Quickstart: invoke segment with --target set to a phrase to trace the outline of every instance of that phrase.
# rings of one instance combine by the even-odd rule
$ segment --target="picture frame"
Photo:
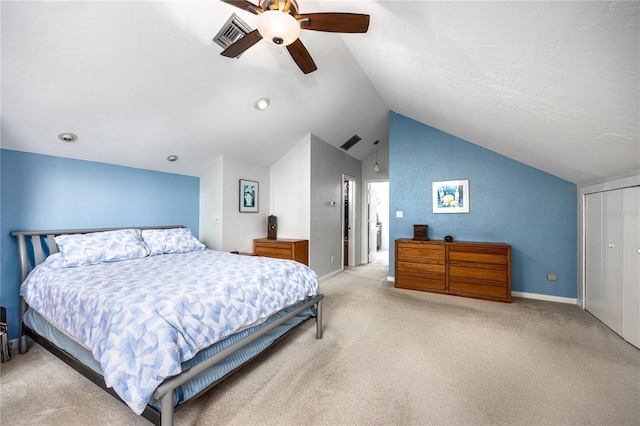
[[[436,181],[432,182],[433,213],[469,213],[469,180],[451,180],[447,181]]]
[[[259,183],[255,181],[243,179],[239,179],[239,211],[249,213],[257,213],[259,210]]]

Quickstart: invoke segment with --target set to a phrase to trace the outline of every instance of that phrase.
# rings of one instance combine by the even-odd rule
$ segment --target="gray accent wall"
[[[354,199],[356,206],[356,218],[355,229],[356,259],[361,259],[361,207],[358,194],[363,191],[362,184],[362,163],[345,152],[327,143],[314,135],[311,135],[311,170],[310,183],[311,205],[310,213],[311,217],[310,248],[310,265],[317,273],[320,278],[328,276],[342,269],[342,252],[344,241],[342,233],[342,209],[344,209],[342,191],[342,175],[346,174],[356,179],[356,193]],[[332,207],[331,202],[337,203]]]

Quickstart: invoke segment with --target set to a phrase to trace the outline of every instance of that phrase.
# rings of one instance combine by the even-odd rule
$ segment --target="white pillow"
[[[105,262],[112,262],[149,256],[149,250],[142,241],[140,229],[125,229],[124,230],[108,231],[83,234],[60,235],[55,237],[55,241],[64,260],[65,267],[87,265]]]
[[[142,230],[142,239],[150,251],[150,255],[154,255],[180,253],[205,250],[206,246],[197,240],[188,228],[172,228],[168,229],[156,229]]]

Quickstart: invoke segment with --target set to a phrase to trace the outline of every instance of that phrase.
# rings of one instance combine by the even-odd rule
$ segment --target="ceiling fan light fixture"
[[[258,16],[257,26],[259,34],[268,42],[277,46],[288,46],[298,39],[301,29],[299,22],[290,14],[277,10],[268,10]]]

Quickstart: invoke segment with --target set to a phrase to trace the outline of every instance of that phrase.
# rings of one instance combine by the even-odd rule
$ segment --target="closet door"
[[[623,205],[622,200],[622,190],[614,190],[595,194],[588,194],[586,202],[586,223],[587,227],[586,244],[587,249],[586,292],[586,302],[587,310],[618,334],[623,335],[623,285],[622,238],[623,222],[621,213]]]
[[[604,299],[604,308],[602,321],[618,334],[623,335],[623,226],[623,190],[613,190],[602,193],[603,208],[602,229],[602,239],[604,244],[602,248],[602,284]]]
[[[602,209],[602,193],[586,194],[585,205],[585,227],[586,231],[585,240],[585,279],[586,283],[585,296],[585,305],[586,309],[597,318],[601,318],[604,307],[604,299],[602,287]]]
[[[624,232],[623,237],[623,263],[624,267],[623,278],[623,338],[640,349],[640,187],[632,187],[623,189],[623,207],[622,216]]]

